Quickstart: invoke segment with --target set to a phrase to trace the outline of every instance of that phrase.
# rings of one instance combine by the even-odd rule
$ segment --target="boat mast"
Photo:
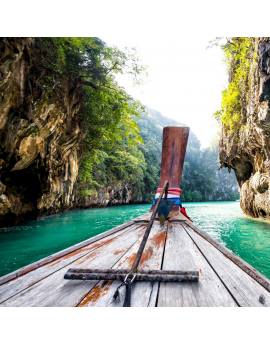
[[[185,156],[189,133],[190,128],[186,127],[173,127],[169,126],[163,128],[163,139],[162,152],[161,173],[159,185],[156,195],[155,199],[156,199],[160,189],[163,187],[165,181],[168,180],[169,182],[169,197],[175,193],[175,196],[180,198],[180,187]],[[179,212],[179,205],[173,205],[171,212]],[[154,210],[154,205],[151,206],[150,212]],[[176,194],[179,189],[179,195]]]

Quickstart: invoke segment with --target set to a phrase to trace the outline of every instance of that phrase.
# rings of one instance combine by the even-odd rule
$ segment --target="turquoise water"
[[[130,220],[149,211],[150,205],[128,205],[96,209],[92,209],[66,212],[41,219],[37,221],[30,221],[17,226],[0,229],[0,276],[4,275],[17,269],[105,231]],[[204,203],[184,203],[187,213],[196,224],[206,231],[214,238],[223,244],[270,279],[270,222],[246,217],[241,210],[238,202],[206,202]]]

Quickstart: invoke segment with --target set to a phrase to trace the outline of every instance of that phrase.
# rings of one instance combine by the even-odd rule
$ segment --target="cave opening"
[[[3,173],[1,178],[2,182],[6,185],[6,194],[12,194],[20,198],[21,202],[26,203],[30,201],[32,203],[36,206],[38,200],[41,196],[44,183],[41,182],[40,176],[43,176],[42,171],[38,171],[36,162],[30,166],[26,169],[15,171],[7,171]]]
[[[250,161],[237,160],[237,161],[234,165],[235,174],[236,174],[237,181],[240,187],[242,186],[242,184],[249,180],[253,172],[253,166]]]
[[[266,212],[262,209],[261,208],[259,212],[261,216],[266,217],[267,216]]]
[[[8,186],[10,186],[10,192],[13,193],[17,194],[20,198],[27,199],[33,203],[36,204],[38,199],[41,195],[41,188],[39,179],[38,174],[34,174],[26,171],[15,171],[10,173],[8,182]]]

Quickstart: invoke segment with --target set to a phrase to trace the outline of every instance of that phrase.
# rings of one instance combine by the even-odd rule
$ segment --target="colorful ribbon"
[[[178,205],[182,208],[181,200],[180,199],[181,193],[181,189],[179,188],[170,188],[168,191],[167,200],[173,200],[175,201],[174,205]],[[157,200],[158,200],[160,193],[162,189],[163,188],[158,188],[156,193],[154,201],[152,205],[155,205]],[[161,199],[164,200],[164,198]],[[164,195],[165,197],[165,194]]]

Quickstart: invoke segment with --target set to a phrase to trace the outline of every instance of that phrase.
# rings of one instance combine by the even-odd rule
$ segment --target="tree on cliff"
[[[56,87],[61,87],[60,80],[64,78],[73,81],[76,87],[84,86],[84,93],[85,107],[81,116],[87,127],[86,135],[84,141],[85,153],[81,163],[79,175],[82,187],[84,183],[99,187],[100,182],[106,183],[113,178],[127,182],[140,180],[143,173],[142,168],[145,164],[143,155],[135,149],[142,141],[137,123],[130,116],[138,116],[145,108],[136,100],[131,97],[117,82],[115,76],[119,74],[130,74],[133,78],[134,84],[141,84],[142,76],[146,76],[146,68],[140,62],[134,48],[130,51],[121,51],[115,47],[109,47],[98,38],[93,37],[87,38],[69,38],[38,38],[36,42],[37,49],[40,49],[42,58],[36,62],[40,77],[37,83],[43,88],[47,98],[52,97],[52,90]],[[94,164],[99,164],[99,170],[93,170]]]

